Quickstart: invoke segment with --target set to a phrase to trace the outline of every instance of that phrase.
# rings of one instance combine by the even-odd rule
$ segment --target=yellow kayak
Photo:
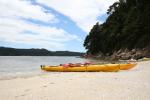
[[[66,72],[100,72],[98,71],[107,72],[116,72],[120,70],[127,70],[132,68],[135,67],[136,64],[135,63],[131,64],[131,63],[129,64],[111,64],[97,65],[84,65],[71,67],[57,66],[50,66],[42,65],[41,68],[42,70],[49,71]]]
[[[150,59],[150,58],[143,58],[143,61],[149,61]]]
[[[120,64],[120,70],[128,70],[136,66],[138,64],[134,63],[129,63],[127,64]]]

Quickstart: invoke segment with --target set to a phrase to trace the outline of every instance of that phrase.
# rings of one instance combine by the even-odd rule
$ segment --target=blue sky
[[[101,23],[105,21],[107,17],[106,12],[109,6],[114,2],[117,0],[0,0],[0,46],[19,48],[45,48],[52,51],[64,50],[73,51],[85,52],[83,45],[84,40],[86,36],[89,32],[92,27],[96,22],[100,22]]]

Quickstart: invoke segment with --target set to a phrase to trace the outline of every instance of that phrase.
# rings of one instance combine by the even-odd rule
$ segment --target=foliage
[[[109,7],[107,14],[109,15],[107,19],[103,24],[99,25],[99,23],[96,23],[96,25],[94,25],[89,34],[86,38],[84,42],[84,46],[87,50],[87,53],[92,54],[97,54],[101,52],[101,53],[106,54],[111,54],[115,51],[117,51],[121,49],[126,49],[126,48],[130,50],[135,48],[140,49],[150,46],[150,1],[148,0],[120,0],[119,2],[115,2],[114,4]]]

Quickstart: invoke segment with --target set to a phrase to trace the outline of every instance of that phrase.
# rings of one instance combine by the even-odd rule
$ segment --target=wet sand
[[[57,72],[53,73],[49,72],[49,74],[45,75],[40,75],[32,77],[10,79],[8,80],[0,80],[0,100],[150,100],[150,61],[144,61],[142,62],[138,62],[138,65],[134,68],[130,70],[126,71],[112,72],[64,72],[66,73],[61,72]]]

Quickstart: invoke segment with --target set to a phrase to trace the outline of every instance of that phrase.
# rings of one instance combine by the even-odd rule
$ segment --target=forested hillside
[[[49,51],[45,49],[20,49],[12,48],[0,47],[0,56],[81,56],[84,54],[79,52],[64,51]]]
[[[107,14],[109,15],[107,19],[104,23],[101,24],[97,23],[93,27],[90,32],[85,39],[84,44],[84,46],[87,50],[87,54],[90,54],[95,55],[100,54],[106,56],[116,56],[124,52],[130,52],[137,55],[137,52],[140,53],[140,56],[149,56],[150,50],[150,0],[119,0],[119,2],[115,2],[114,4],[109,7]],[[128,58],[132,58],[130,55]],[[129,55],[131,54],[129,53],[128,53]]]

